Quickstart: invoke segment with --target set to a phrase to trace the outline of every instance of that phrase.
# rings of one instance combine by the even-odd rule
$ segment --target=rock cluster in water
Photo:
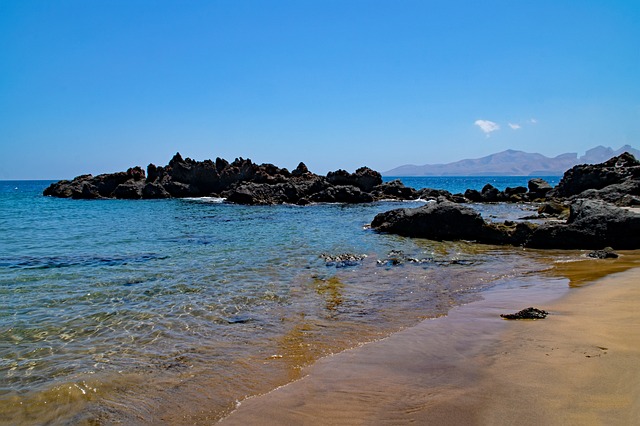
[[[640,206],[640,163],[628,152],[599,165],[579,165],[568,170],[555,188],[543,187],[545,202],[540,208],[541,217],[567,218],[564,220],[549,221],[539,224],[524,221],[497,223],[485,221],[478,212],[466,206],[441,198],[437,202],[413,209],[398,209],[378,214],[370,226],[377,231],[393,233],[405,236],[441,240],[469,240],[482,243],[512,245],[537,248],[584,249],[600,249],[604,247],[612,247],[616,249],[640,249],[640,214],[624,207]],[[496,192],[484,189],[481,193]]]
[[[627,152],[600,164],[575,166],[566,172],[557,186],[553,188],[543,179],[531,179],[526,187],[507,188],[502,192],[488,183],[482,190],[468,190],[463,194],[452,194],[447,191],[427,188],[419,190],[405,186],[401,181],[383,182],[381,174],[365,166],[352,173],[342,170],[330,172],[325,176],[314,174],[301,162],[293,172],[270,164],[255,164],[251,160],[240,158],[231,163],[223,159],[196,161],[177,153],[166,166],[148,165],[146,172],[138,166],[123,172],[95,176],[85,175],[51,184],[43,195],[80,199],[120,198],[125,199],[142,199],[216,196],[225,198],[228,202],[251,205],[288,203],[303,205],[311,203],[364,203],[386,199],[399,200],[428,199],[437,201],[415,209],[397,209],[377,215],[370,226],[377,231],[440,240],[469,240],[483,243],[512,245],[537,248],[592,249],[611,247],[618,249],[640,249],[640,214],[622,207],[640,206],[640,162]],[[556,220],[538,224],[524,221],[497,223],[485,221],[478,212],[463,204],[469,202],[532,202],[540,203],[537,218],[551,218]]]
[[[140,167],[131,168],[125,172],[97,175],[81,175],[70,181],[64,180],[52,184],[44,191],[44,195],[67,198],[84,199],[118,198],[123,199],[142,199],[204,197],[208,196],[223,197],[229,202],[248,205],[289,203],[302,205],[317,202],[364,203],[382,199],[416,199],[425,196],[453,196],[446,191],[432,190],[417,190],[405,186],[399,181],[383,183],[380,173],[363,166],[352,174],[340,169],[322,176],[310,172],[303,162],[292,171],[269,164],[255,164],[251,160],[240,158],[231,163],[223,159],[196,161],[189,158],[184,159],[178,152],[166,166],[149,165],[146,172]]]

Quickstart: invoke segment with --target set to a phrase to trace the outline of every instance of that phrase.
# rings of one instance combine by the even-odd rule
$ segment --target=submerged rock
[[[530,307],[513,314],[501,314],[500,316],[505,319],[511,320],[532,319],[534,320],[539,319],[543,319],[547,317],[548,313],[547,311],[542,310],[532,307]]]
[[[366,254],[361,254],[361,255],[349,253],[345,253],[334,255],[323,253],[319,256],[326,262],[326,266],[334,266],[337,268],[352,266],[356,266],[360,264],[362,260],[368,257]]]

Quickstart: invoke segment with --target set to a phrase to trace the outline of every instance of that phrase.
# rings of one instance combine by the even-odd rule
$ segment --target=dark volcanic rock
[[[388,232],[406,236],[426,238],[440,240],[474,239],[483,232],[484,221],[478,212],[468,207],[451,202],[445,201],[434,203],[429,203],[421,207],[411,209],[407,208],[393,210],[376,215],[371,224],[372,228],[382,232]]]
[[[549,217],[558,217],[567,213],[567,218],[568,216],[569,207],[559,202],[555,201],[549,201],[540,205],[537,211],[539,215]]]
[[[171,196],[163,186],[157,183],[149,182],[145,184],[142,190],[142,197],[146,199],[157,199],[170,198]]]
[[[588,190],[601,190],[611,185],[618,185],[631,180],[637,181],[640,176],[640,162],[632,155],[626,152],[619,156],[612,158],[604,163],[592,165],[588,164],[575,166],[566,172],[556,188],[554,188],[550,195],[557,197],[570,197],[578,195]],[[589,198],[596,196],[597,192],[589,194]],[[638,185],[631,185],[637,191]],[[616,202],[612,198],[607,201]],[[639,195],[640,193],[636,193],[632,195]]]
[[[229,201],[244,204],[275,204],[286,203],[307,204],[312,201],[321,202],[358,203],[370,202],[386,196],[385,192],[393,193],[396,199],[416,198],[415,190],[392,185],[385,186],[379,173],[366,167],[359,168],[354,174],[339,170],[324,177],[311,173],[303,162],[292,172],[271,164],[254,164],[251,160],[239,158],[230,163],[222,159],[198,161],[183,157],[177,152],[167,166],[148,165],[146,174],[142,168],[135,167],[123,172],[95,176],[89,175],[78,176],[73,181],[62,181],[52,184],[44,191],[44,195],[59,197],[92,199],[109,198],[139,199],[196,197],[225,195]]]
[[[496,202],[502,200],[504,197],[502,193],[496,188],[490,184],[486,184],[481,191],[482,201],[489,202]]]
[[[514,188],[510,187],[505,188],[503,193],[503,197],[505,201],[516,202],[521,202],[526,200],[527,196],[527,187],[519,186]]]
[[[547,311],[542,310],[532,307],[530,307],[513,314],[501,314],[500,317],[511,320],[534,319],[532,320],[539,319],[543,319],[547,317],[548,313]]]
[[[142,198],[142,194],[143,190],[145,184],[144,181],[128,181],[117,186],[114,190],[112,194],[115,198],[124,199],[138,199]]]
[[[290,203],[291,204],[298,204],[303,195],[299,188],[291,183],[279,183],[275,184],[257,183],[246,183],[239,186],[227,193],[227,200],[232,203],[251,205],[264,205]]]
[[[393,233],[405,236],[425,238],[437,240],[468,240],[491,244],[508,244],[536,248],[587,249],[598,249],[604,246],[610,246],[619,249],[629,249],[640,248],[640,214],[601,201],[589,200],[578,200],[571,205],[569,218],[566,223],[546,223],[539,225],[526,222],[518,222],[492,223],[484,221],[478,212],[470,208],[447,201],[428,204],[422,207],[411,209],[399,209],[379,214],[373,220],[371,225],[376,231]]]
[[[633,249],[640,248],[640,214],[616,206],[599,200],[578,200],[570,206],[570,214],[566,224],[546,224],[537,228],[526,242],[527,246],[537,248],[587,249],[598,249],[602,247],[613,247],[617,249]]]
[[[547,182],[540,179],[529,180],[528,193],[510,188],[502,193],[488,183],[481,191],[467,190],[464,195],[466,199],[476,202],[513,201],[525,196],[530,200],[548,200],[539,207],[539,217],[567,218],[565,222],[549,222],[538,225],[526,222],[498,224],[484,221],[477,212],[451,203],[439,202],[415,209],[400,209],[376,215],[371,226],[378,231],[439,240],[471,240],[483,243],[498,244],[509,244],[535,248],[582,249],[599,249],[608,246],[618,249],[640,249],[640,213],[619,207],[640,205],[640,164],[631,154],[625,153],[602,164],[577,166],[566,172],[558,187],[551,189]],[[601,252],[595,252],[594,256],[600,256]]]
[[[362,191],[359,187],[344,185],[342,186],[331,186],[324,190],[313,194],[309,198],[312,202],[335,203],[366,203],[374,201],[373,195]]]
[[[393,181],[382,183],[373,188],[372,194],[378,199],[393,199],[410,200],[419,198],[419,192],[412,188],[406,186],[399,180],[393,180]]]
[[[379,172],[374,171],[366,166],[358,169],[355,173],[351,174],[343,170],[338,170],[334,172],[329,172],[327,175],[327,181],[333,185],[348,186],[355,186],[365,192],[371,192],[375,186],[382,184],[382,178]]]
[[[529,198],[532,200],[534,199],[545,198],[549,192],[553,189],[550,184],[544,180],[540,178],[535,178],[528,181]]]

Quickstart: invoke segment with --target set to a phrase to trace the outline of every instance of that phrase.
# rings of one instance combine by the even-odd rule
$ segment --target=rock
[[[256,183],[252,182],[240,185],[226,194],[228,201],[239,204],[252,205],[265,205],[289,203],[296,204],[301,200],[303,194],[296,186],[291,183],[280,183],[276,184]]]
[[[530,200],[545,198],[549,192],[552,188],[550,184],[544,180],[540,178],[535,178],[528,181],[528,196]]]
[[[466,201],[463,196],[459,196],[459,200],[453,199],[456,197],[449,192],[449,191],[437,189],[427,188],[422,189],[418,190],[418,195],[420,199],[427,200],[447,200],[457,202],[462,202]]]
[[[376,215],[371,224],[372,228],[382,232],[387,232],[406,236],[427,238],[437,240],[475,239],[474,237],[481,234],[484,222],[480,214],[471,208],[447,201],[429,203],[423,206],[411,209],[407,208],[393,210]]]
[[[490,184],[486,184],[483,188],[481,192],[481,197],[482,201],[487,202],[497,202],[504,198],[502,193],[496,188]]]
[[[523,186],[518,186],[516,187],[506,187],[504,191],[504,193],[506,197],[510,197],[514,195],[522,195],[527,193],[527,188]]]
[[[558,197],[570,197],[578,195],[589,189],[600,190],[611,185],[620,184],[629,180],[637,180],[640,176],[640,163],[634,156],[627,152],[600,164],[587,164],[574,166],[565,173],[556,188],[555,187],[550,195]],[[594,197],[592,192],[590,198]]]
[[[539,206],[537,211],[539,216],[546,217],[564,217],[564,219],[568,218],[569,212],[569,207],[563,204],[556,201],[547,201]]]
[[[355,173],[351,174],[343,170],[338,170],[334,172],[329,172],[327,175],[327,180],[331,185],[346,186],[354,186],[365,192],[371,192],[375,186],[382,184],[382,179],[381,174],[367,167],[363,167],[358,169],[357,169]]]
[[[360,188],[353,186],[343,185],[341,186],[331,186],[326,189],[312,195],[308,198],[313,202],[338,203],[366,203],[374,201],[373,195],[363,192]]]
[[[138,199],[142,198],[142,193],[145,183],[139,180],[137,181],[128,181],[117,186],[114,190],[112,194],[115,198],[124,199]]]
[[[326,266],[334,266],[337,268],[352,266],[356,266],[361,263],[363,259],[368,258],[366,254],[359,255],[350,253],[345,253],[336,255],[332,255],[325,253],[323,253],[319,256],[326,262]]]
[[[406,186],[399,180],[393,180],[393,181],[382,183],[373,188],[372,194],[378,199],[394,199],[405,200],[416,199],[420,197],[419,192],[412,188]]]
[[[604,259],[619,258],[618,254],[615,253],[611,247],[608,247],[602,250],[596,250],[591,252],[586,256],[593,258],[600,259]]]
[[[146,173],[141,167],[134,167],[122,172],[96,176],[82,175],[71,181],[63,180],[51,185],[44,191],[44,195],[58,197],[96,199],[101,198],[126,198],[124,199],[216,196],[223,195],[228,197],[228,201],[243,204],[271,204],[290,203],[303,205],[313,202],[365,203],[393,194],[393,198],[400,199],[416,198],[417,191],[399,184],[383,185],[381,175],[367,167],[362,167],[351,173],[341,170],[330,173],[325,177],[311,173],[303,162],[292,172],[269,163],[258,165],[248,159],[238,158],[231,163],[223,159],[196,161],[176,153],[166,166],[147,165]]]
[[[142,190],[142,197],[146,199],[159,199],[170,198],[171,196],[161,184],[152,182],[147,182]]]
[[[549,312],[531,307],[529,307],[518,312],[514,314],[501,314],[500,316],[505,319],[514,320],[531,319],[533,320],[546,318]]]
[[[436,240],[468,240],[490,244],[506,244],[536,248],[581,249],[598,249],[604,245],[622,249],[633,249],[640,248],[640,214],[598,200],[578,200],[571,205],[569,217],[565,223],[546,223],[538,225],[527,222],[490,223],[483,220],[479,213],[470,208],[447,201],[430,203],[422,207],[411,209],[397,209],[376,215],[371,224],[372,228],[380,232],[388,232],[410,237],[426,238]]]
[[[599,200],[578,200],[571,204],[569,217],[565,224],[544,224],[536,228],[524,245],[534,248],[589,249],[597,249],[603,246],[609,246],[618,249],[635,249],[640,248],[640,214],[633,212]]]
[[[464,194],[465,198],[472,202],[482,202],[483,198],[481,192],[473,189],[467,189]]]
[[[527,188],[523,186],[519,186],[517,187],[506,187],[503,193],[503,200],[511,202],[524,202],[527,198]]]
[[[292,176],[294,176],[299,177],[309,173],[309,171],[306,165],[302,162],[300,162],[296,168],[291,172]]]

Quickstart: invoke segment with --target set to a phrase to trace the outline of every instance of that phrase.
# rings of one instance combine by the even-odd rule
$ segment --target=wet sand
[[[640,417],[640,273],[637,253],[633,253],[624,261],[588,261],[558,266],[545,281],[533,286],[503,286],[487,292],[484,300],[453,309],[448,316],[426,321],[379,341],[323,359],[306,370],[304,378],[267,394],[243,401],[235,412],[221,422],[225,425],[268,424],[307,425],[442,424],[539,424],[566,425],[635,424]],[[535,306],[551,312],[547,319],[534,321],[507,321],[500,318],[500,313],[517,311],[528,306]]]

